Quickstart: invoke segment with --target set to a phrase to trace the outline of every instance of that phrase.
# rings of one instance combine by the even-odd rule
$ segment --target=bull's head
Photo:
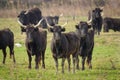
[[[26,25],[22,24],[18,19],[18,23],[20,24],[21,28],[21,32],[26,32],[26,28],[29,27],[33,26],[34,27],[38,27],[41,23],[43,19],[42,19],[37,23],[39,24],[34,25],[30,24]]]
[[[31,25],[29,25],[26,29],[27,40],[29,43],[33,42],[35,38],[34,37],[36,36],[36,32],[37,34],[39,30],[38,27],[35,27]]]
[[[52,32],[54,36],[54,38],[57,42],[58,41],[61,39],[61,33],[65,31],[65,30],[64,26],[68,23],[67,22],[64,24],[60,26],[58,25],[50,26],[47,21],[48,20],[46,20],[48,27],[48,31]]]
[[[54,37],[55,40],[58,41],[59,41],[61,37],[61,33],[65,31],[65,28],[63,28],[60,26],[54,26],[53,28],[49,28],[49,31],[53,33]]]
[[[58,24],[59,18],[59,16],[55,16],[53,17],[54,19],[54,23],[57,24]]]
[[[29,20],[28,13],[27,11],[21,11],[21,12],[18,16],[20,22],[24,25],[28,25],[29,24]]]
[[[81,21],[77,26],[76,24],[76,28],[79,35],[80,34],[81,37],[84,38],[86,37],[88,33],[88,29],[92,27],[91,26],[90,24],[89,26],[87,22],[83,22]]]
[[[96,18],[100,18],[101,17],[101,13],[103,10],[99,8],[94,8],[96,9],[92,11],[92,15],[93,19]]]
[[[39,24],[34,25],[30,24],[26,26],[27,25],[23,25],[18,19],[18,23],[22,26],[22,31],[26,32],[27,37],[27,41],[30,42],[32,42],[34,39],[35,34],[37,33],[39,29],[38,28],[38,27],[41,23],[43,19],[42,19],[37,23]]]

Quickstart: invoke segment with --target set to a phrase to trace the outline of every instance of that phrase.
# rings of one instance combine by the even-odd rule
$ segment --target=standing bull
[[[56,69],[58,73],[58,59],[61,58],[62,58],[62,73],[64,73],[64,64],[66,57],[68,61],[68,69],[70,72],[70,60],[71,62],[70,57],[71,54],[73,58],[73,74],[75,71],[75,62],[78,54],[79,48],[79,37],[73,32],[65,33],[61,33],[65,31],[65,27],[64,29],[62,25],[62,27],[58,25],[56,25],[54,26],[49,28],[49,31],[53,33],[53,37],[51,43],[51,50],[53,54],[53,58],[54,58],[56,65]]]
[[[89,68],[92,68],[91,59],[92,61],[92,53],[94,46],[94,31],[93,30],[89,30],[89,28],[92,26],[87,24],[89,23],[85,22],[82,22],[82,21],[77,25],[76,26],[76,27],[79,33],[80,33],[80,38],[81,36],[80,41],[80,54],[79,54],[82,58],[82,70],[86,69],[85,68],[84,66],[86,57],[87,57],[87,62],[89,66]]]
[[[5,30],[0,30],[0,50],[1,48],[4,56],[3,60],[3,64],[5,64],[6,55],[7,55],[6,51],[7,45],[9,47],[10,51],[10,59],[13,55],[13,60],[15,64],[14,48],[14,36],[13,32],[9,29],[3,29]]]
[[[99,36],[102,28],[102,18],[101,13],[103,10],[99,8],[94,8],[96,9],[92,10],[92,13],[89,12],[88,20],[92,21],[91,22],[91,26],[92,25],[94,31],[95,31]],[[91,19],[90,17],[91,15]]]
[[[26,25],[28,26],[23,25],[21,26],[24,26],[24,32],[26,32],[26,42],[25,43],[26,47],[29,60],[29,64],[28,68],[31,68],[31,65],[32,57],[30,57],[35,55],[35,60],[36,64],[35,68],[38,69],[39,67],[40,60],[42,59],[42,67],[45,68],[45,64],[44,60],[46,47],[47,41],[47,32],[45,31],[40,30],[38,27],[40,24],[42,20],[40,20],[37,25],[32,26],[34,25]]]
[[[116,33],[116,31],[120,31],[120,19],[119,18],[115,18],[105,17],[103,20],[103,31],[105,32],[109,32],[109,29],[111,29],[115,31]]]

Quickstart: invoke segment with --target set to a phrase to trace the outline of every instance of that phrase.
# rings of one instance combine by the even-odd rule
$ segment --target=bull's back
[[[109,22],[115,24],[120,24],[120,18],[112,18],[106,17],[105,19],[104,17],[104,22]]]
[[[42,18],[42,14],[39,8],[34,8],[30,10],[29,11],[29,12],[34,14],[35,15],[36,15],[39,20]]]

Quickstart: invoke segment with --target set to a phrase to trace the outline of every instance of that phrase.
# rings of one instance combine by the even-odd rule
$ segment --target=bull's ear
[[[61,31],[64,32],[65,30],[65,28],[62,28]]]
[[[49,33],[50,32],[53,32],[53,28],[48,28]]]
[[[40,29],[37,27],[33,30],[38,31]]]
[[[76,29],[79,29],[79,25],[75,25]]]
[[[21,32],[26,32],[26,28],[25,28],[21,26],[20,26],[21,28]]]

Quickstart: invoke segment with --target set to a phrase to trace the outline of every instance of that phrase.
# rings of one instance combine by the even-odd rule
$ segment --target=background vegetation
[[[26,10],[36,6],[40,8],[42,12],[43,16],[50,15],[61,15],[59,14],[64,13],[64,15],[69,16],[87,16],[88,14],[88,10],[90,10],[96,7],[104,7],[103,14],[104,12],[104,17],[107,16],[117,17],[120,16],[120,11],[119,9],[120,5],[120,1],[118,0],[0,0],[0,17],[15,17],[19,14],[21,10]]]
[[[13,63],[12,59],[9,58],[9,50],[7,47],[7,52],[6,65],[2,64],[3,55],[1,49],[0,52],[0,80],[119,80],[120,78],[120,33],[118,32],[113,32],[111,29],[109,33],[103,33],[102,31],[100,36],[95,35],[95,45],[93,53],[93,61],[92,59],[93,69],[89,70],[87,66],[85,71],[79,70],[78,69],[74,75],[72,71],[69,73],[67,69],[67,62],[66,60],[65,67],[65,74],[61,74],[61,60],[59,60],[59,72],[57,76],[55,73],[55,66],[54,61],[51,54],[52,54],[50,48],[50,42],[53,34],[48,32],[47,47],[45,55],[45,59],[46,69],[42,69],[41,66],[39,70],[35,70],[35,63],[34,58],[33,56],[32,63],[32,69],[30,70],[26,67],[28,67],[28,58],[24,44],[25,40],[25,32],[22,36],[21,34],[19,25],[17,22],[17,16],[21,10],[26,10],[35,6],[37,6],[41,9],[43,16],[50,15],[61,15],[59,14],[63,13],[63,17],[60,17],[60,24],[63,24],[67,18],[68,22],[68,23],[65,28],[66,28],[66,32],[73,31],[75,30],[75,24],[82,20],[87,20],[88,12],[88,10],[97,6],[104,6],[104,16],[102,17],[108,16],[115,17],[119,17],[120,15],[120,9],[119,11],[120,5],[120,1],[116,0],[93,0],[91,4],[91,0],[34,0],[0,0],[0,29],[6,28],[10,28],[14,33],[15,39],[15,43],[19,43],[22,44],[22,47],[16,47],[16,45],[14,51],[15,49],[16,64]],[[79,56],[80,60],[80,68],[81,66],[81,59]],[[75,21],[73,18],[75,15]],[[72,70],[72,65],[71,63],[71,68]]]

